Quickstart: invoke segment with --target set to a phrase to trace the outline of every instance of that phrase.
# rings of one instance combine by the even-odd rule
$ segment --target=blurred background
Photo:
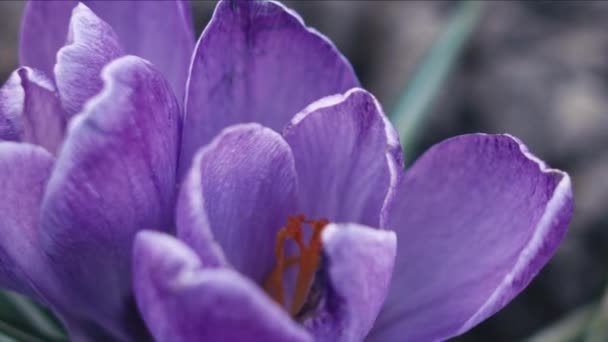
[[[608,279],[608,70],[608,1],[502,1],[468,4],[451,1],[302,1],[285,2],[300,13],[308,24],[331,38],[352,63],[363,85],[378,97],[388,113],[397,113],[412,100],[403,90],[420,89],[430,96],[429,101],[418,104],[420,114],[414,114],[415,132],[407,139],[406,158],[412,160],[431,145],[447,137],[470,132],[509,133],[522,139],[534,153],[554,167],[568,171],[573,179],[576,201],[574,218],[567,236],[556,255],[524,293],[498,314],[455,341],[579,341],[587,333],[587,341],[608,341],[608,334],[602,337],[584,332],[590,328],[605,329],[608,325],[608,298],[600,305]],[[4,82],[17,63],[18,32],[23,3],[18,1],[0,1],[0,81]],[[202,30],[216,5],[211,1],[194,1],[193,6],[197,36]],[[436,76],[436,85],[431,79]]]

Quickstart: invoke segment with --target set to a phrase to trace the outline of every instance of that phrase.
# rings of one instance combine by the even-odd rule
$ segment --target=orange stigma
[[[277,234],[275,249],[275,253],[277,260],[276,266],[271,272],[264,285],[265,290],[275,301],[284,306],[285,302],[285,295],[283,285],[283,278],[285,270],[298,264],[299,268],[297,275],[296,285],[290,310],[292,316],[296,316],[305,303],[310,285],[319,266],[321,251],[322,247],[321,242],[321,233],[324,227],[330,222],[326,219],[312,220],[308,220],[301,214],[294,216],[289,216],[287,225],[279,230]],[[299,255],[290,257],[285,257],[285,241],[292,240],[297,244],[299,251]],[[304,243],[303,224],[309,224],[313,230],[308,246]]]

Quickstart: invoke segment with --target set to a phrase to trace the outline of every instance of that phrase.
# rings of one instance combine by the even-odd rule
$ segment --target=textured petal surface
[[[146,1],[94,1],[86,2],[92,10],[109,24],[117,34],[126,53],[139,56],[148,60],[162,73],[171,85],[180,104],[183,100],[187,76],[194,45],[194,35],[189,2],[185,0],[150,0]]]
[[[396,132],[386,119],[378,103],[372,95],[362,89],[353,89],[345,94],[328,97],[315,102],[294,117],[290,125],[285,129],[284,136],[293,150],[300,188],[299,199],[300,210],[307,216],[315,218],[324,217],[334,222],[356,222],[372,226],[379,226],[381,221],[381,208],[392,199],[397,181],[402,172],[402,163],[401,150]]]
[[[190,73],[186,98],[186,111],[184,141],[184,151],[181,158],[181,168],[188,168],[191,159],[197,149],[211,140],[223,128],[234,123],[257,122],[278,131],[282,130],[292,117],[310,103],[322,97],[344,92],[359,85],[351,67],[345,59],[325,37],[306,27],[298,16],[277,2],[257,1],[220,1],[212,18],[196,46]]]
[[[322,269],[322,275],[318,273],[315,286],[311,293],[318,291],[321,298],[316,310],[309,313],[310,317],[304,320],[304,324],[315,337],[315,341],[345,341],[362,341],[371,328],[381,308],[388,291],[397,248],[396,234],[392,231],[380,230],[355,224],[333,224],[326,227],[322,234],[324,263]]]
[[[75,0],[48,0],[46,1],[28,1],[24,9],[21,26],[20,44],[19,51],[20,65],[29,66],[40,70],[48,75],[53,75],[53,71],[56,60],[57,51],[67,43],[68,27],[72,11],[78,2]]]
[[[100,73],[103,67],[109,62],[123,54],[118,38],[110,26],[98,17],[86,6],[79,3],[74,9],[70,22],[67,40],[67,45],[60,49],[57,55],[57,63],[54,69],[54,73],[62,104],[69,116],[80,112],[85,102],[100,91],[103,85]]]
[[[422,156],[405,175],[393,206],[389,212],[387,228],[396,230],[400,244],[391,289],[384,308],[372,333],[371,341],[430,341],[443,340],[466,331],[504,306],[526,286],[553,254],[565,233],[572,214],[572,191],[569,176],[560,171],[547,168],[543,163],[530,154],[520,142],[510,136],[477,134],[452,138],[433,147]]]
[[[17,72],[13,72],[5,84],[0,89],[0,141],[21,141],[23,134],[23,121],[22,117],[23,113],[25,93],[21,84],[21,79]]]
[[[167,84],[159,73],[148,63],[137,57],[127,56],[113,61],[102,72],[105,86],[100,94],[87,103],[83,112],[72,120],[68,134],[47,189],[42,209],[41,232],[45,248],[53,260],[53,269],[71,291],[69,298],[74,315],[95,319],[118,336],[124,328],[113,320],[124,319],[127,325],[125,309],[131,293],[130,282],[130,264],[132,242],[137,231],[144,228],[170,230],[173,226],[173,215],[175,195],[175,175],[180,126],[178,105]]]
[[[296,201],[297,181],[292,153],[287,144],[278,133],[257,124],[242,124],[227,128],[211,143],[200,151],[194,161],[193,166],[182,188],[178,206],[177,230],[178,237],[193,247],[199,254],[205,264],[223,264],[223,258],[216,243],[222,247],[228,262],[241,272],[259,282],[270,272],[273,265],[275,237],[279,229],[287,223],[288,216],[296,213]]]
[[[117,34],[121,44],[127,53],[140,56],[150,61],[165,75],[181,102],[183,96],[190,59],[194,44],[194,39],[190,8],[187,2],[181,0],[157,1],[126,1],[82,1],[97,15],[111,26]],[[53,1],[46,1],[29,1],[25,8],[22,28],[20,54],[21,64],[38,68],[49,74],[52,72],[58,50],[67,42],[68,24],[71,12],[78,2],[69,0]]]
[[[236,272],[225,268],[203,268],[196,254],[182,242],[168,235],[152,232],[141,232],[137,237],[134,249],[134,283],[137,302],[144,318],[156,340],[160,342],[231,341],[313,341],[303,328],[299,326],[253,283]]]
[[[0,207],[1,217],[0,222],[0,287],[14,290],[39,299],[43,297],[38,295],[39,285],[48,285],[44,282],[48,280],[45,273],[44,260],[36,229],[44,190],[53,165],[53,157],[42,148],[27,144],[22,144],[11,142],[0,142]]]
[[[56,153],[64,137],[66,121],[60,102],[52,81],[40,71],[26,67],[22,67],[11,74],[7,82],[0,90],[0,140],[9,140],[29,142],[43,146],[51,153]]]

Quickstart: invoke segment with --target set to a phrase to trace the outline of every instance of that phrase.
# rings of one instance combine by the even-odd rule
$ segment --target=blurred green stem
[[[587,342],[608,342],[608,288],[600,301],[585,306],[576,310],[566,317],[537,333],[532,337],[526,340],[526,342],[572,342],[576,341]]]
[[[608,288],[599,304],[594,316],[591,321],[585,334],[583,341],[586,342],[604,342],[608,341]]]
[[[28,333],[18,329],[4,322],[0,321],[0,338],[7,341],[31,342],[46,342],[39,338]]]
[[[424,56],[412,76],[406,84],[401,96],[392,112],[391,118],[399,132],[406,160],[411,161],[417,137],[424,124],[425,118],[443,83],[472,33],[474,28],[480,17],[482,5],[482,1],[472,0],[463,0],[458,6],[446,26]]]
[[[564,318],[537,333],[533,336],[524,342],[568,342],[579,341],[598,306],[594,304],[590,304],[576,310]]]
[[[0,291],[0,332],[7,336],[15,338],[19,341],[66,341],[67,339],[60,326],[56,321],[52,319],[50,314],[29,299],[17,294],[7,291]],[[3,336],[0,333],[0,342]]]

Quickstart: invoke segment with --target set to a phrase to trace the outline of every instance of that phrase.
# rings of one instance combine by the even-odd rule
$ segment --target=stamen
[[[287,225],[279,230],[276,241],[275,250],[277,262],[275,267],[267,279],[264,286],[268,294],[277,302],[282,305],[285,305],[285,297],[283,285],[283,276],[286,269],[295,265],[299,266],[294,294],[290,309],[290,313],[294,316],[299,312],[305,303],[308,295],[310,285],[319,266],[321,252],[322,248],[321,241],[321,233],[323,229],[329,222],[327,219],[312,220],[308,220],[302,214],[294,216],[289,216]],[[296,256],[285,257],[285,244],[286,240],[292,240],[297,244],[300,254]],[[302,229],[304,224],[309,224],[313,230],[312,235],[307,246],[304,241]]]

